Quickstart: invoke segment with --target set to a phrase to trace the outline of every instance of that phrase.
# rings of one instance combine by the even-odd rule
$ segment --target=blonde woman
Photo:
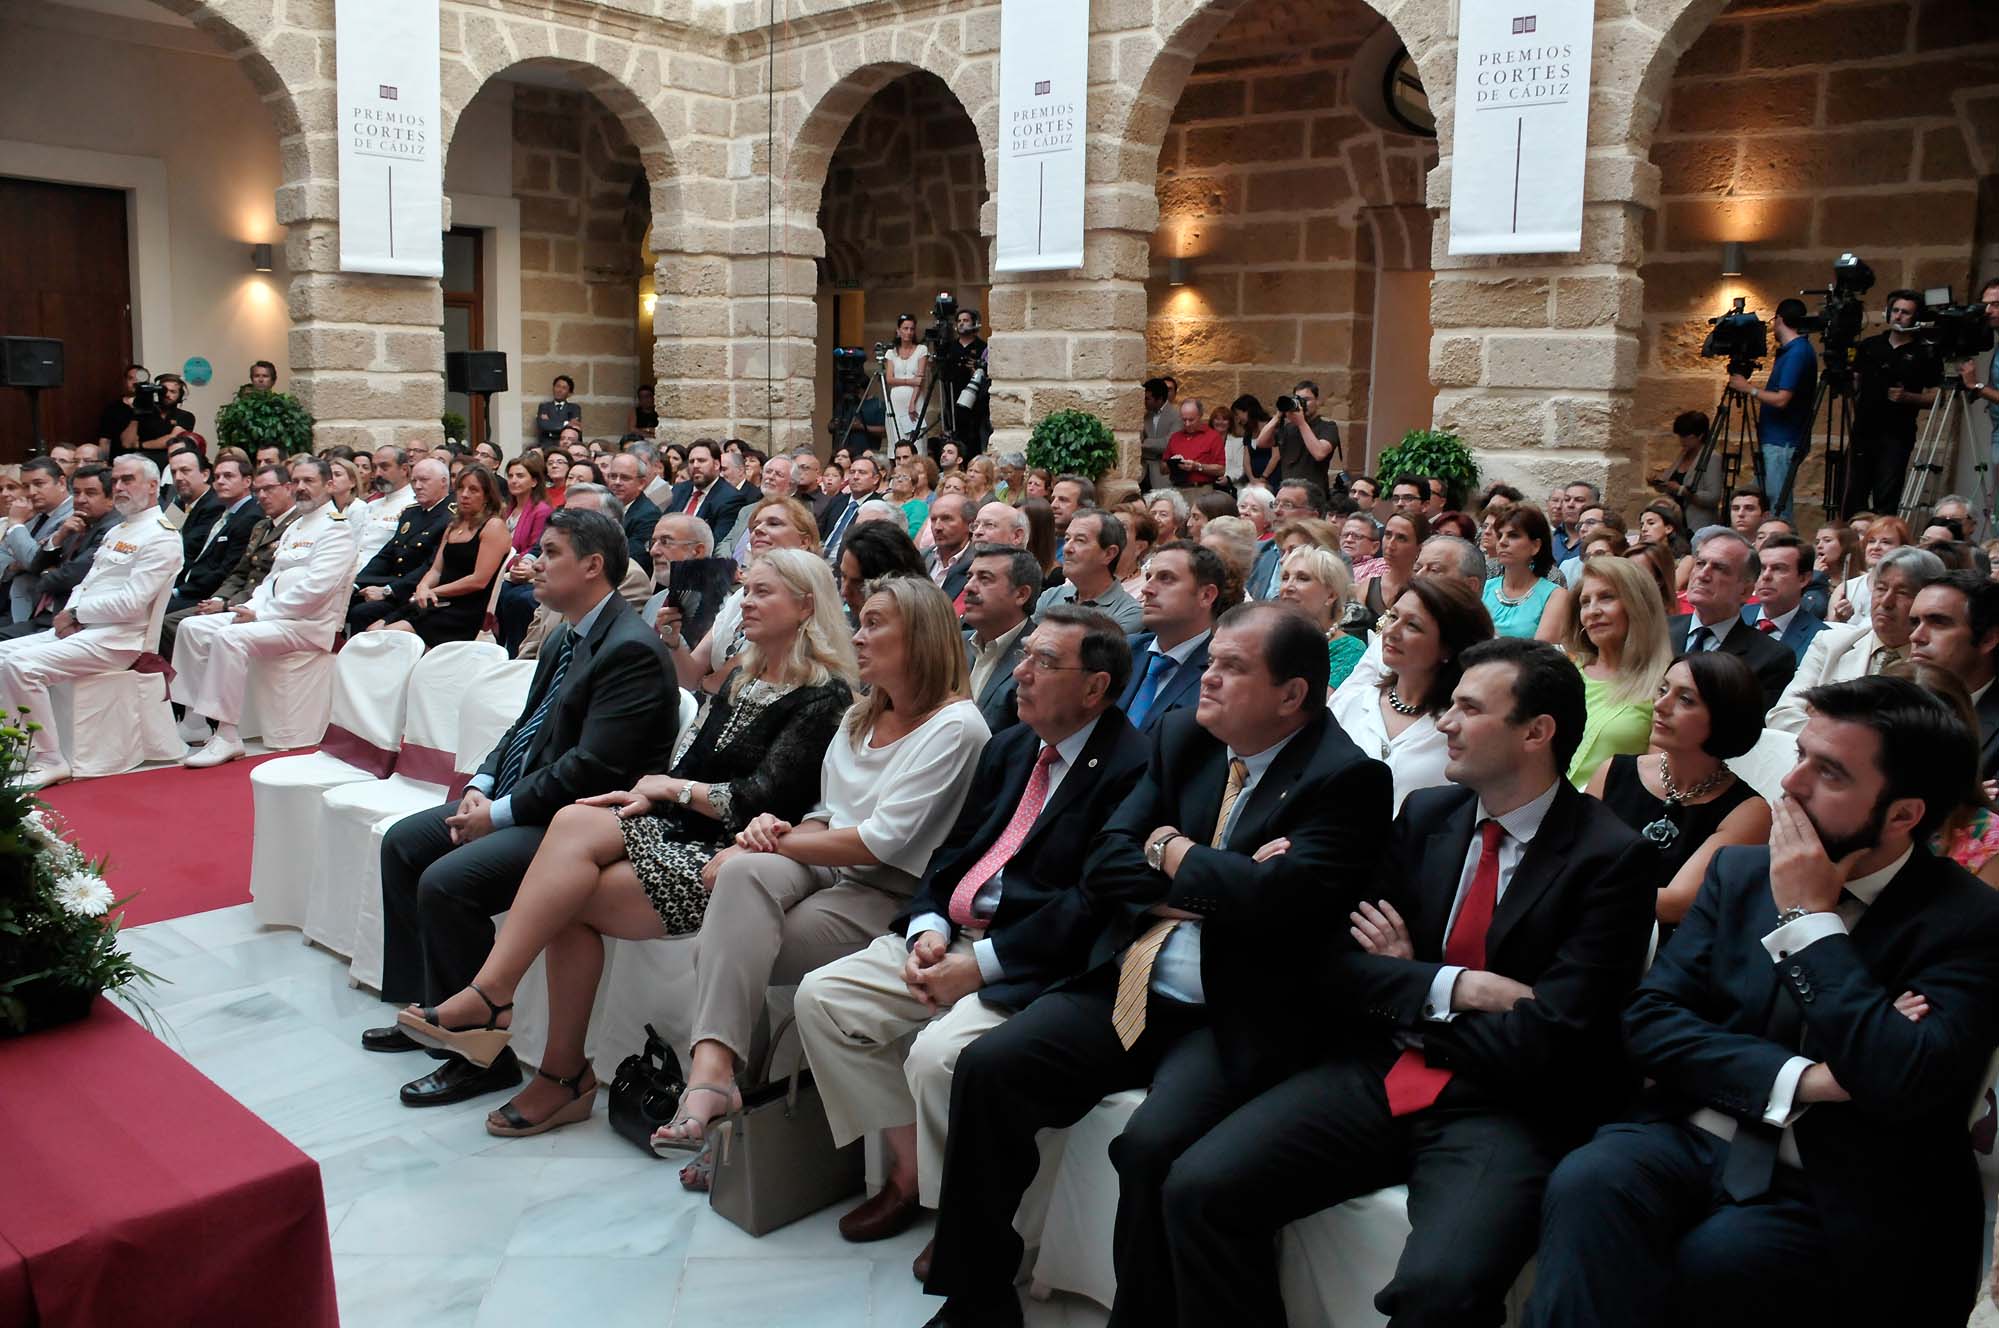
[[[746,639],[740,622],[744,593],[740,587],[723,601],[706,636],[690,647],[680,631],[680,613],[670,600],[662,604],[654,625],[673,656],[679,681],[691,690],[712,692],[728,674]],[[793,498],[767,497],[752,508],[748,518],[750,535],[747,555],[751,566],[763,554],[776,549],[800,549],[818,557],[822,552],[817,525],[806,507]]]
[[[971,458],[965,463],[963,472],[966,478],[965,496],[976,511],[977,507],[993,501],[998,480],[998,468],[990,455],[981,454]]]
[[[1587,710],[1584,734],[1567,771],[1570,781],[1579,789],[1587,788],[1598,768],[1615,755],[1640,755],[1648,749],[1653,723],[1653,701],[1660,683],[1673,659],[1666,615],[1648,570],[1628,558],[1600,555],[1584,562],[1579,590],[1571,603],[1563,646],[1583,676]]]
[[[860,949],[889,927],[958,814],[989,731],[969,693],[968,666],[959,624],[947,598],[925,577],[891,575],[870,585],[853,638],[860,681],[867,693],[851,707],[824,756],[818,804],[802,817],[759,814],[702,871],[712,888],[698,942],[688,1085],[675,1120],[654,1135],[655,1152],[704,1151],[709,1123],[741,1104],[734,1085],[770,986],[795,983],[805,973]],[[701,1187],[699,1164],[683,1174],[683,1182]]]
[[[1364,638],[1345,632],[1340,624],[1353,600],[1353,581],[1344,560],[1322,549],[1308,546],[1288,552],[1281,561],[1277,598],[1302,610],[1327,638],[1330,666],[1329,689],[1337,688],[1349,676],[1367,648]]]
[[[508,1010],[533,959],[545,953],[549,1012],[548,1044],[536,1079],[487,1119],[488,1132],[502,1137],[536,1134],[589,1117],[597,1086],[585,1053],[585,1037],[602,966],[604,936],[643,940],[699,931],[709,901],[703,870],[754,817],[799,818],[819,799],[819,768],[851,703],[857,668],[829,568],[816,554],[786,549],[764,555],[745,579],[743,619],[747,642],[731,676],[679,738],[670,770],[642,778],[632,789],[585,799],[556,813],[475,982],[433,1009],[405,1009],[397,1022],[414,1038],[489,1065],[510,1040]]]

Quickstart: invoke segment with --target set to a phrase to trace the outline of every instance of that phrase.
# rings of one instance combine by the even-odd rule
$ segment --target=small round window
[[[1383,76],[1382,95],[1384,106],[1390,117],[1408,132],[1426,137],[1436,137],[1435,117],[1415,64],[1405,47],[1399,49],[1388,65]]]

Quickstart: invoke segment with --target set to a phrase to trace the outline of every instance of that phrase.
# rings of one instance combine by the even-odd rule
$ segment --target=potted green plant
[[[447,410],[440,416],[445,439],[463,442],[469,440],[469,427],[463,414]]]
[[[314,419],[292,395],[246,388],[217,411],[215,422],[216,436],[220,446],[240,448],[252,456],[258,447],[276,444],[288,454],[310,450]]]
[[[1075,474],[1095,482],[1116,464],[1117,444],[1112,430],[1102,419],[1086,411],[1075,409],[1055,411],[1042,419],[1031,432],[1026,453],[1028,467],[1045,469],[1052,475]]]
[[[1455,509],[1478,487],[1480,477],[1478,465],[1470,450],[1455,433],[1443,430],[1420,429],[1408,431],[1398,444],[1383,452],[1376,463],[1376,476],[1384,491],[1405,476],[1433,476],[1445,480],[1448,506]]]

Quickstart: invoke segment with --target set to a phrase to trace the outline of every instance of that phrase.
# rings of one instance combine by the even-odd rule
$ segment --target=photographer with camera
[[[1257,448],[1277,447],[1278,455],[1278,477],[1280,483],[1304,478],[1318,484],[1330,492],[1345,490],[1345,477],[1342,471],[1338,482],[1331,481],[1331,460],[1342,453],[1337,424],[1318,418],[1319,390],[1315,382],[1304,380],[1295,384],[1292,395],[1277,397],[1275,416],[1262,427],[1253,446]]]
[[[1666,475],[1649,481],[1650,487],[1680,503],[1688,528],[1700,529],[1717,523],[1725,494],[1720,468],[1710,455],[1706,467],[1700,467],[1701,454],[1710,425],[1709,415],[1699,411],[1685,411],[1676,416],[1671,427],[1679,450]]]
[[[939,369],[947,396],[955,405],[953,434],[963,456],[975,455],[985,449],[989,430],[988,377],[980,372],[987,367],[988,342],[979,335],[980,315],[978,310],[968,307],[958,309],[955,319],[956,340],[939,354]]]
[[[1985,405],[1992,422],[1994,442],[1999,443],[1999,349],[1992,354],[1981,358],[1968,358],[1960,366],[1960,376],[1967,389]],[[1984,283],[1980,298],[1984,307],[1988,329],[1999,334],[1999,277]]]
[[[1780,514],[1788,517],[1791,511],[1791,478],[1802,451],[1808,446],[1817,381],[1817,356],[1801,328],[1809,314],[1803,301],[1793,296],[1778,303],[1771,323],[1779,344],[1767,383],[1759,390],[1738,372],[1730,374],[1728,388],[1756,401],[1760,407],[1758,431],[1763,461],[1765,491],[1779,496]]]
[[[1914,290],[1892,290],[1886,302],[1887,330],[1859,342],[1855,348],[1857,384],[1842,515],[1847,518],[1862,510],[1893,511],[1899,507],[1906,471],[1916,442],[1918,413],[1934,403],[1943,367],[1935,346],[1912,331],[1923,315],[1922,297]]]

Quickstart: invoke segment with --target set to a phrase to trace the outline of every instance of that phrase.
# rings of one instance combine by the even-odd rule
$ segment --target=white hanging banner
[[[336,0],[336,39],[340,248],[340,270],[431,277],[442,276],[442,244],[439,19],[437,0]]]
[[[1005,0],[1001,10],[1000,114],[997,271],[1068,270],[1083,265],[1086,120],[1089,42],[1089,5],[1075,0]]]
[[[1452,158],[1449,253],[1457,254],[1555,253],[1580,251],[1594,19],[1594,0],[1461,0]]]

